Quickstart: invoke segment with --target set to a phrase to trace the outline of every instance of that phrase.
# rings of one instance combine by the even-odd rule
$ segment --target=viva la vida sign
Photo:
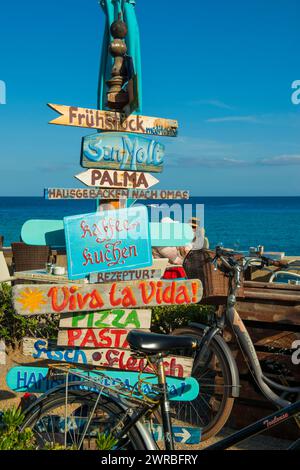
[[[109,133],[100,133],[94,134],[84,137],[82,142],[81,165],[87,168],[94,168],[139,171],[160,172],[163,170],[164,146],[155,140],[146,138],[142,136],[111,132]]]
[[[110,272],[147,267],[152,265],[152,259],[151,242],[147,208],[143,206],[131,207],[133,208],[106,211],[67,217],[64,218],[64,224],[68,265],[68,273],[69,279],[78,279],[95,272]]]

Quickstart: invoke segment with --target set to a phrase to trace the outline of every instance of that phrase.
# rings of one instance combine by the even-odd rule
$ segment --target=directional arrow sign
[[[159,182],[159,180],[150,174],[146,174],[141,172],[119,171],[115,170],[108,170],[90,169],[75,176],[76,178],[88,186],[93,187],[113,187],[146,189],[153,186]]]
[[[193,444],[198,444],[201,439],[201,429],[199,428],[190,427],[172,426],[174,441],[179,443],[192,445]],[[157,424],[147,423],[147,427],[152,434],[155,441],[163,441],[164,435],[162,425]]]
[[[62,115],[49,122],[53,124],[91,128],[108,131],[127,132],[138,134],[145,134],[153,136],[164,136],[177,137],[178,122],[174,120],[136,115],[131,114],[128,118],[124,113],[82,108],[78,107],[53,104],[48,104],[49,107]]]

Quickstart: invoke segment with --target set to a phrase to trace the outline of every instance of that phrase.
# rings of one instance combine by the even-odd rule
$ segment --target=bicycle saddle
[[[198,341],[191,336],[174,336],[159,334],[148,332],[143,332],[139,330],[131,330],[128,334],[126,339],[129,344],[131,349],[137,351],[149,354],[153,354],[166,351],[171,351],[185,349],[195,350],[198,346]]]

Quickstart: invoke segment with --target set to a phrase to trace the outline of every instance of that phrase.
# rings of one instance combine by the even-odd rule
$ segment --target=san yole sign
[[[80,284],[82,285],[17,285],[13,287],[13,301],[14,307],[17,313],[23,315],[31,315],[49,313],[76,312],[82,312],[113,309],[146,307],[164,305],[176,305],[191,304],[199,302],[202,297],[202,284],[200,280],[195,279],[193,280],[182,280],[166,281],[162,280],[140,281],[135,281],[119,283],[115,282],[110,284],[92,285]]]
[[[82,142],[81,165],[88,168],[113,169],[137,171],[143,171],[162,172],[163,168],[164,146],[155,140],[146,138],[142,136],[109,132],[111,133],[97,133],[84,137]]]

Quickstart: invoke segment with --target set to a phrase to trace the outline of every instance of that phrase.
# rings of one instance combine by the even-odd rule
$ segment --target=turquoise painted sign
[[[33,219],[25,222],[21,230],[21,237],[23,242],[32,245],[47,245],[56,248],[63,248],[66,246],[64,230],[64,225],[62,220],[51,220]],[[151,246],[183,246],[189,243],[193,240],[194,236],[193,230],[189,224],[175,223],[168,223],[150,222],[150,230]]]
[[[60,379],[50,380],[47,376],[49,368],[37,367],[18,366],[10,369],[6,377],[7,386],[15,392],[44,393],[56,386],[65,384],[64,379]],[[135,387],[137,390],[138,379],[139,375],[143,381],[148,381],[142,384],[142,391],[146,394],[151,393],[151,384],[157,384],[157,377],[151,374],[140,374],[138,372],[110,371],[103,371],[105,378],[95,371],[85,371],[74,369],[74,372],[78,371],[83,376],[101,378],[101,384],[112,387],[117,386],[120,380],[128,387]],[[167,377],[167,382],[170,401],[190,401],[196,399],[199,393],[199,384],[193,377],[183,378]],[[71,372],[69,376],[69,381],[74,381],[83,380]],[[84,389],[85,385],[79,386],[78,388]]]
[[[147,208],[143,205],[134,207],[98,212],[67,217],[64,218],[64,225],[68,266],[68,279],[78,279],[92,273],[122,271],[130,269],[137,269],[152,266],[152,253]]]
[[[81,165],[85,168],[94,168],[107,169],[126,170],[147,172],[161,172],[163,169],[163,163],[165,146],[160,143],[152,139],[144,138],[146,137],[130,134],[123,134],[116,132],[110,132],[108,133],[97,133],[84,137],[82,142]]]
[[[176,426],[172,426],[173,435],[174,441],[178,443],[187,444],[191,445],[200,443],[201,437],[201,428],[188,427]],[[155,441],[163,441],[164,437],[163,427],[159,424],[153,424],[147,423],[147,426],[153,437]]]

